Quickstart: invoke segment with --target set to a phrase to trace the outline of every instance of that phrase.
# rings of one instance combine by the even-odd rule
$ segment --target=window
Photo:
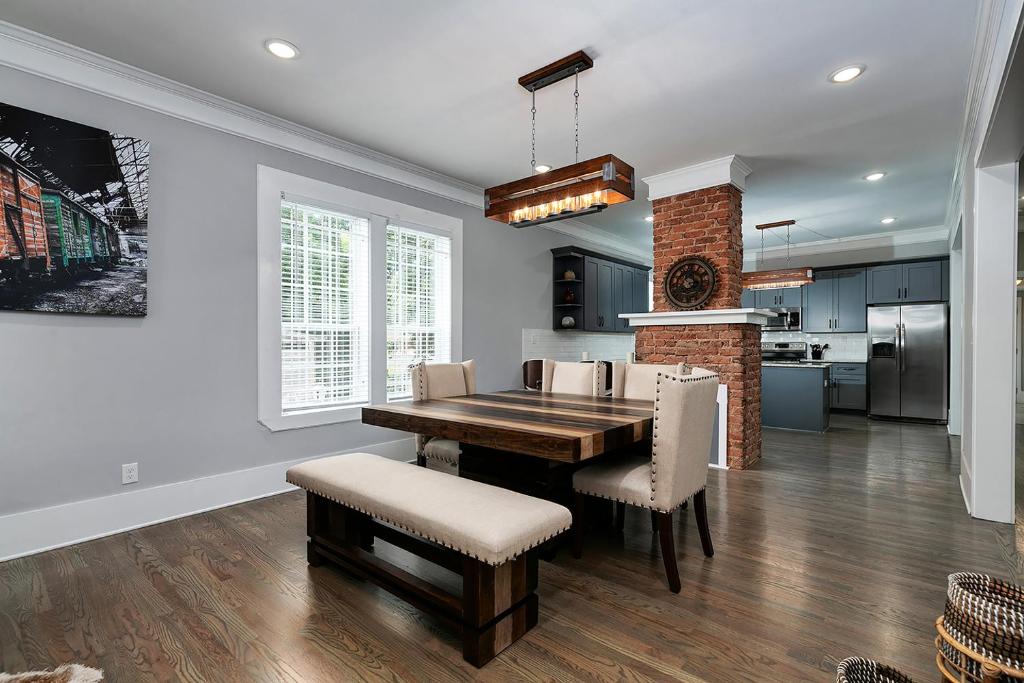
[[[461,359],[461,220],[378,197],[262,166],[258,169],[259,339],[258,416],[261,423],[274,431],[359,419],[361,406],[411,397],[409,365],[418,360],[441,362]]]
[[[369,222],[366,218],[339,213],[282,198],[281,203],[281,400],[282,413],[367,403],[369,396]]]
[[[405,227],[389,225],[387,229],[386,263],[387,271],[387,393],[389,400],[408,398],[412,396],[410,365],[417,361],[446,362],[451,361],[451,296],[450,292],[451,242],[449,238]]]

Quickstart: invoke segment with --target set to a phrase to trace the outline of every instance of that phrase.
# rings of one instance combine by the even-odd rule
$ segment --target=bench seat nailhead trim
[[[415,535],[453,550],[461,554],[493,566],[499,566],[540,545],[571,528],[571,524],[558,531],[517,550],[496,562],[481,557],[464,549],[443,540],[422,533],[404,524],[337,499],[321,491],[301,485],[288,478],[288,482],[298,487],[353,510],[360,512],[378,520],[402,529]]]

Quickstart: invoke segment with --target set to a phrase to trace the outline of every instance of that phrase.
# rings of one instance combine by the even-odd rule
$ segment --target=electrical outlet
[[[139,472],[138,463],[122,464],[122,484],[125,485],[139,482]]]

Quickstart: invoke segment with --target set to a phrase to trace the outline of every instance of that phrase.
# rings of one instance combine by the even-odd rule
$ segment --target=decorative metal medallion
[[[664,286],[666,295],[669,301],[676,307],[683,310],[690,310],[699,309],[706,305],[716,289],[717,279],[715,267],[705,258],[698,256],[690,256],[677,261],[669,270],[665,278]]]

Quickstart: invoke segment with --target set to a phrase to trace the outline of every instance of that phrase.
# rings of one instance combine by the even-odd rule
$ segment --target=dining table
[[[652,401],[611,397],[553,393],[528,390],[508,390],[414,401],[399,401],[364,407],[361,414],[363,423],[439,438],[455,440],[460,443],[459,475],[561,501],[571,494],[571,473],[583,463],[616,453],[647,447],[652,435],[654,406]]]

